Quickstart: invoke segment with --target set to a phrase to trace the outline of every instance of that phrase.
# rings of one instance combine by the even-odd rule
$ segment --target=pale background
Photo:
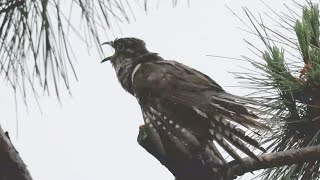
[[[39,99],[43,113],[41,114],[35,102],[30,98],[28,109],[18,99],[18,118],[16,114],[14,96],[11,89],[8,85],[0,87],[1,96],[0,111],[2,116],[0,123],[3,129],[10,132],[11,138],[35,180],[86,180],[90,179],[99,180],[127,180],[131,179],[148,180],[173,180],[171,173],[141,147],[136,142],[139,126],[142,122],[140,109],[135,99],[125,92],[117,82],[114,71],[109,63],[100,64],[101,59],[94,49],[87,51],[78,39],[71,40],[77,59],[75,66],[80,80],[71,82],[72,96],[67,91],[61,90],[61,106],[55,98],[52,90],[51,97],[44,96]],[[179,6],[173,9],[168,0],[161,2],[159,9],[151,8],[147,14],[141,9],[136,11],[136,21],[129,24],[120,24],[121,30],[116,30],[113,36],[108,38],[134,36],[145,40],[150,51],[157,52],[166,59],[173,59],[193,67],[207,74],[220,84],[228,91],[238,95],[245,94],[247,90],[234,87],[237,83],[230,71],[243,71],[239,66],[247,66],[244,62],[233,60],[209,57],[205,55],[212,54],[237,58],[241,55],[250,55],[243,38],[254,39],[251,35],[238,29],[245,26],[224,6],[227,5],[245,19],[241,7],[246,6],[254,12],[266,11],[270,13],[260,1],[252,0],[234,1],[190,0],[190,7],[181,0]],[[278,12],[284,9],[283,2],[292,5],[292,1],[278,1],[264,0],[272,9]],[[109,47],[105,47],[105,56],[110,56],[113,52]],[[249,174],[241,179],[248,179],[253,176]]]

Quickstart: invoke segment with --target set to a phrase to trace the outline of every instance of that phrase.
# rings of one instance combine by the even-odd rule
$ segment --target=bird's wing
[[[212,136],[230,155],[236,159],[240,159],[240,158],[230,145],[225,140],[232,144],[239,149],[248,155],[254,158],[257,157],[244,145],[243,141],[258,148],[263,150],[257,141],[247,136],[243,130],[235,126],[234,123],[240,124],[245,127],[250,127],[262,129],[269,129],[268,127],[256,120],[257,116],[251,113],[243,106],[247,102],[241,102],[241,98],[229,95],[219,85],[206,75],[196,70],[174,61],[155,61],[137,65],[132,75],[132,83],[135,95],[139,99],[139,103],[143,105],[151,98],[157,98],[187,107],[195,112],[200,116],[210,121],[211,127],[208,127],[211,131]]]

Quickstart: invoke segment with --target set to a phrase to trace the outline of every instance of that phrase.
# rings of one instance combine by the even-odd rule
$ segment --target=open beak
[[[108,41],[110,42],[105,42],[100,45],[105,45],[106,44],[112,46],[110,47],[114,47],[114,42],[112,41]],[[111,60],[113,56],[109,56],[111,57],[108,57],[102,60],[101,63]]]

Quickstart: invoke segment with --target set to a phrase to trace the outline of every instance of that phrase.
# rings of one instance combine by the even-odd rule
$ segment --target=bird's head
[[[113,41],[106,42],[101,45],[107,44],[108,45],[109,45],[115,49],[115,54],[102,60],[101,63],[105,62],[110,60],[111,62],[116,61],[120,59],[134,58],[142,54],[144,54],[148,53],[148,50],[146,48],[145,42],[142,40],[135,38],[119,38],[121,39],[116,39]]]

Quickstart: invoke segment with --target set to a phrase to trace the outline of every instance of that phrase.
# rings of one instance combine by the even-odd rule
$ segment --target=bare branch
[[[301,163],[309,162],[313,161],[320,160],[320,145],[316,145],[318,146],[311,146],[304,148],[289,150],[280,152],[264,154],[257,157],[262,161],[260,162],[259,162],[251,158],[244,158],[242,164],[234,164],[232,160],[229,164],[233,164],[228,170],[228,175],[232,177],[235,176],[240,176],[248,172],[256,171],[257,170],[275,167],[277,167],[296,164]]]

